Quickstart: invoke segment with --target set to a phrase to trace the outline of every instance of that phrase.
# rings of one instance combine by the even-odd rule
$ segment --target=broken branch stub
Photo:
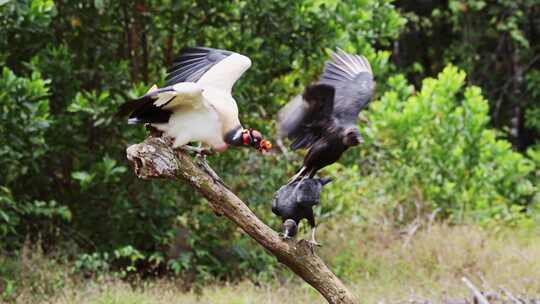
[[[215,173],[208,166],[204,166],[199,162],[183,152],[173,150],[169,140],[163,138],[149,137],[142,143],[133,145],[127,148],[127,156],[129,161],[133,163],[134,172],[140,178],[146,179],[153,178],[164,178],[178,180],[188,183],[207,199],[212,210],[217,213],[225,216],[232,221],[251,237],[264,247],[282,263],[321,293],[329,303],[350,304],[357,302],[352,294],[317,255],[311,249],[306,241],[283,241],[277,233],[261,221],[244,202],[233,193],[220,181],[215,178]]]

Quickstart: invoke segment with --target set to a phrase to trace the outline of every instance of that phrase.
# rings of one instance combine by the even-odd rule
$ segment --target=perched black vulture
[[[324,71],[318,83],[308,86],[302,95],[296,97],[291,101],[279,112],[277,123],[279,137],[288,137],[292,142],[291,148],[295,150],[301,148],[310,149],[304,159],[304,165],[301,169],[290,181],[293,182],[304,176],[313,177],[318,170],[337,161],[348,148],[359,144],[362,139],[356,123],[359,112],[367,106],[373,96],[375,85],[370,64],[365,57],[357,55],[350,55],[341,50],[332,53],[332,60],[326,62]]]
[[[315,230],[316,225],[312,207],[319,203],[320,199],[320,195],[323,186],[331,181],[331,178],[321,179],[313,179],[304,179],[302,182],[298,181],[283,186],[275,193],[272,205],[272,212],[283,219],[283,238],[290,238],[296,235],[297,231],[298,225],[302,219],[306,219],[312,228],[312,234],[311,243],[317,245],[315,238]]]

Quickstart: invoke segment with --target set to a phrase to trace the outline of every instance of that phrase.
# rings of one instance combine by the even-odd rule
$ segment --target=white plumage
[[[178,147],[194,141],[201,142],[219,151],[227,149],[226,136],[238,138],[243,130],[238,117],[238,108],[236,102],[231,93],[233,85],[251,65],[251,60],[247,57],[233,52],[204,48],[192,48],[184,51],[169,70],[168,81],[166,86],[162,88],[153,87],[142,97],[123,105],[119,113],[124,114],[130,113],[129,123],[149,123],[168,136],[174,138],[174,147]]]

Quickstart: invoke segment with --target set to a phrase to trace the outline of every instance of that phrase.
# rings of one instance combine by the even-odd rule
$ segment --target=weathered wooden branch
[[[329,303],[355,303],[356,301],[353,296],[344,285],[312,250],[306,241],[283,241],[280,236],[257,217],[248,206],[218,180],[200,161],[182,152],[173,150],[168,140],[163,138],[149,137],[143,143],[133,145],[127,148],[127,157],[133,163],[135,174],[140,178],[165,178],[187,182],[207,199],[212,210],[217,213],[225,216],[236,224],[250,236],[263,246],[281,262],[321,293]]]

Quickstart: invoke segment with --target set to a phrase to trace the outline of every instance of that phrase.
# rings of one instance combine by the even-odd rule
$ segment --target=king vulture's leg
[[[184,145],[178,148],[181,149],[189,153],[190,152],[196,153],[198,155],[196,156],[207,155],[214,155],[215,153],[211,148],[207,148],[197,147],[189,145]]]
[[[149,131],[150,135],[153,137],[161,137],[163,134],[163,132],[158,129],[150,124],[151,123],[146,123],[145,126],[146,130]]]

